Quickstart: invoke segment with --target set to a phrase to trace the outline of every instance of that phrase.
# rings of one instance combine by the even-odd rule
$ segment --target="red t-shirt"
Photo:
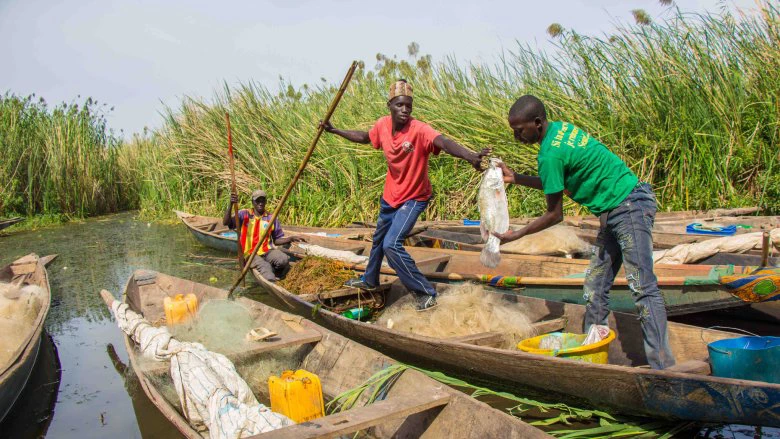
[[[397,207],[409,200],[426,201],[432,196],[432,189],[428,174],[428,159],[430,154],[439,154],[441,150],[433,145],[433,140],[441,134],[427,124],[412,118],[404,129],[392,135],[392,120],[390,116],[379,118],[369,132],[369,137],[373,146],[377,149],[382,149],[388,166],[383,195],[384,200],[393,207]]]

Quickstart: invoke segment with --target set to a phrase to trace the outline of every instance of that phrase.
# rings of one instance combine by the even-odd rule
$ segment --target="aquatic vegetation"
[[[0,149],[2,156],[0,163],[0,216],[47,214],[48,221],[113,212],[134,207],[134,195],[123,189],[122,184],[129,177],[118,162],[120,140],[107,128],[104,107],[88,97],[82,104],[60,104],[50,108],[44,100],[29,96],[24,98],[8,93],[0,97]]]
[[[662,210],[714,208],[758,204],[773,212],[780,208],[780,165],[776,147],[780,138],[780,56],[778,26],[780,11],[775,3],[764,2],[760,12],[736,16],[726,12],[698,15],[669,9],[667,18],[617,27],[609,36],[587,36],[570,29],[554,28],[556,49],[545,53],[523,43],[503,54],[499,64],[458,64],[451,60],[420,66],[382,56],[377,70],[359,69],[332,121],[337,128],[367,129],[385,112],[386,85],[400,76],[409,79],[415,87],[415,116],[470,148],[494,147],[494,153],[519,172],[536,173],[536,148],[515,143],[505,121],[509,105],[523,93],[533,93],[547,103],[550,119],[571,121],[598,138],[626,160],[640,178],[653,184]],[[230,176],[226,154],[224,111],[231,112],[239,189],[244,197],[259,185],[268,190],[271,207],[291,179],[335,89],[328,83],[296,87],[282,82],[279,94],[251,81],[230,89],[227,85],[208,100],[186,96],[177,108],[167,108],[165,126],[151,135],[139,138],[124,150],[140,175],[134,180],[145,216],[168,216],[172,207],[218,215],[225,206]],[[283,221],[335,227],[356,220],[373,220],[386,169],[383,156],[369,147],[351,144],[336,136],[325,135],[286,206]],[[422,219],[477,217],[478,175],[462,162],[442,154],[431,160],[430,174],[436,194]],[[537,214],[544,210],[544,197],[538,192],[512,186],[508,193],[510,215]],[[567,210],[575,214],[579,208],[568,202]]]

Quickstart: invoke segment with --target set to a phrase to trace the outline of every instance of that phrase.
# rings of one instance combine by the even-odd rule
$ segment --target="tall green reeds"
[[[118,141],[108,130],[98,104],[89,98],[82,104],[62,104],[50,109],[42,99],[35,101],[32,96],[23,98],[8,94],[0,97],[0,149],[2,156],[0,163],[0,216],[46,214],[82,217],[134,207],[133,197],[120,187],[123,179],[131,178],[118,165]]]
[[[427,56],[415,65],[378,56],[382,65],[376,71],[360,70],[332,119],[336,127],[367,130],[378,117],[386,114],[385,99],[388,81],[404,76],[415,86],[415,116],[472,149],[490,147],[520,172],[535,173],[535,149],[514,142],[506,123],[506,113],[513,100],[525,93],[535,94],[547,102],[549,118],[578,124],[621,156],[641,178],[654,184],[662,210],[710,208],[759,204],[770,211],[780,210],[780,177],[778,157],[780,106],[780,45],[778,30],[780,13],[774,3],[763,3],[761,13],[737,17],[729,14],[690,15],[671,9],[668,21],[617,27],[612,35],[594,38],[561,28],[556,33],[557,49],[544,54],[522,44],[514,51],[505,53],[499,65],[461,65],[447,61],[432,66]],[[218,91],[211,102],[186,97],[177,109],[168,109],[164,127],[128,148],[139,174],[142,207],[147,214],[165,214],[172,208],[215,214],[225,207],[229,185],[223,112],[229,111],[233,124],[238,184],[244,195],[259,185],[278,198],[295,171],[336,88],[326,83],[296,89],[284,83],[279,95],[253,83]],[[335,136],[325,134],[305,174],[288,203],[285,221],[306,224],[333,225],[374,218],[386,170],[382,154],[366,146],[351,144]],[[426,214],[430,218],[475,217],[478,176],[467,164],[444,155],[431,160],[431,176],[436,196]],[[513,187],[509,193],[511,214],[541,214],[544,204],[542,194]]]

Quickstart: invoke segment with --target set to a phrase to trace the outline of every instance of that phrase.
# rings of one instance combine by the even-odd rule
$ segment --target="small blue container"
[[[707,228],[703,228],[701,223],[692,223],[686,226],[686,233],[691,234],[711,235],[720,236],[731,236],[735,234],[737,229],[737,225],[731,225],[720,227],[718,227],[714,230]]]
[[[463,225],[466,226],[479,226],[480,224],[480,220],[477,220],[463,219]]]
[[[780,383],[780,337],[745,336],[736,338],[719,340],[708,344],[708,349],[713,376],[759,381],[771,383]]]

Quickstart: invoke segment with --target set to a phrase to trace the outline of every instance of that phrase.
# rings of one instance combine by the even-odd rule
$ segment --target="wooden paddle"
[[[345,91],[357,67],[357,62],[353,61],[337,93],[330,105],[322,123],[318,127],[317,132],[303,160],[269,220],[270,224],[274,224],[292,190],[299,179],[309,160],[324,130],[324,124],[328,122]],[[231,287],[228,294],[228,299],[233,299],[234,290],[246,275],[254,259],[257,255],[257,250],[265,240],[272,227],[264,228],[257,244],[254,247],[240,275]]]
[[[227,134],[229,151],[229,161],[231,176],[231,195],[237,195],[236,183],[234,165],[234,159],[231,128],[229,114],[225,111],[225,115],[227,127]],[[237,259],[239,267],[244,267],[244,257],[239,235],[241,230],[241,226],[238,214],[239,211],[238,204],[234,204],[235,228],[237,235],[237,249],[238,257]]]

